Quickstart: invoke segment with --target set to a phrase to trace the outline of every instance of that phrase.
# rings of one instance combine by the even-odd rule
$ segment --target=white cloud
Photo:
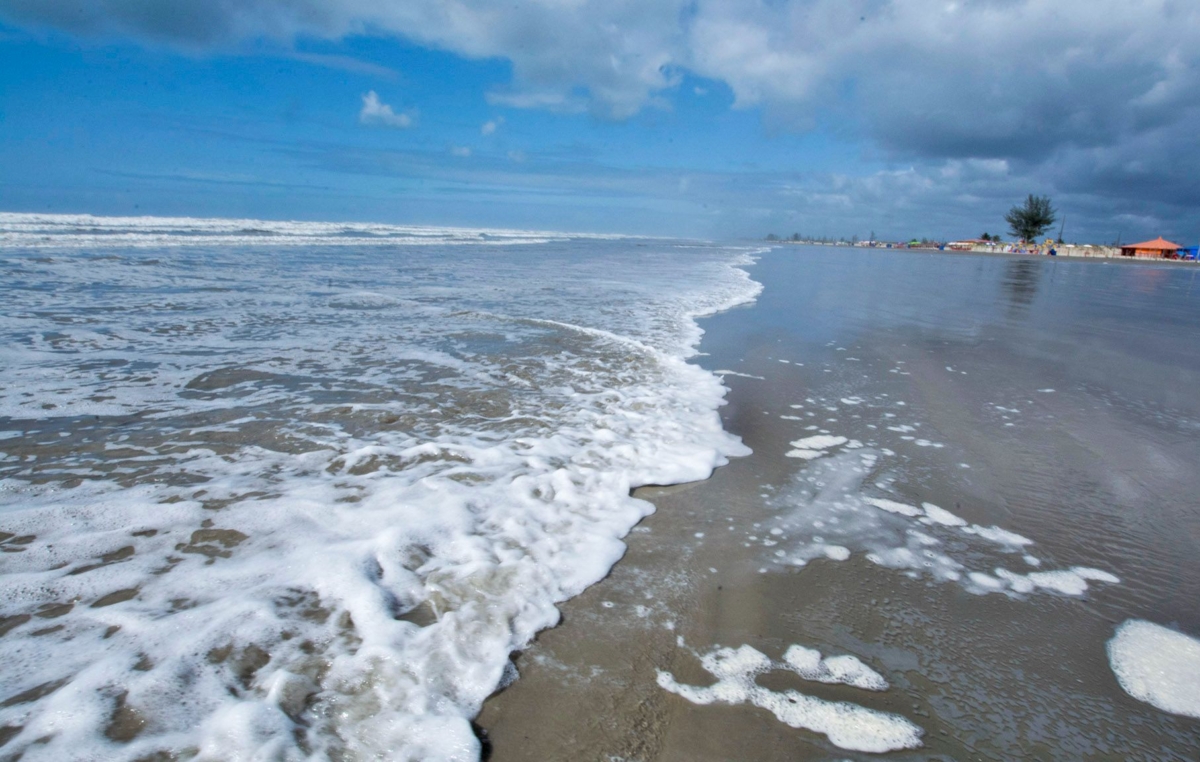
[[[322,67],[344,71],[355,74],[389,80],[394,80],[398,78],[398,72],[391,68],[348,56],[332,54],[322,54],[297,51],[288,51],[284,56],[291,59]]]
[[[1193,126],[1200,117],[1200,2],[1180,0],[827,0],[561,0],[499,5],[493,0],[249,0],[183,4],[176,0],[0,0],[0,16],[8,23],[49,25],[80,33],[128,35],[195,48],[231,47],[245,40],[337,39],[356,34],[388,35],[474,59],[499,58],[511,64],[512,81],[486,94],[490,105],[625,118],[662,102],[689,74],[728,86],[736,107],[763,107],[773,128],[806,129],[821,122],[868,142],[873,155],[915,166],[920,176],[1005,187],[1014,178],[1032,178],[1133,204],[1149,196],[1164,204],[1195,206],[1200,158]],[[413,122],[367,94],[360,120],[402,128]]]
[[[501,91],[491,91],[486,94],[486,100],[490,105],[524,109],[538,109],[561,113],[581,113],[587,111],[588,105],[585,100],[575,95],[553,91],[541,90],[520,90],[515,92]]]
[[[391,106],[382,102],[376,92],[372,90],[362,96],[362,107],[359,114],[360,123],[372,125],[379,125],[398,128],[406,128],[412,126],[413,120],[409,113],[395,113]]]
[[[1043,151],[1062,144],[1110,144],[1131,131],[1183,118],[1200,86],[1200,4],[1166,0],[978,0],[952,3],[930,0],[622,0],[525,3],[501,7],[492,0],[249,0],[188,5],[185,13],[177,0],[0,0],[0,16],[95,33],[132,33],[191,46],[220,45],[263,37],[286,40],[301,36],[334,39],[364,32],[394,35],[473,58],[498,57],[512,62],[513,82],[489,94],[491,104],[569,112],[586,110],[620,119],[655,104],[689,72],[728,84],[738,106],[765,105],[794,125],[804,126],[815,112],[843,108],[886,146],[914,152],[964,156],[982,152],[992,156]],[[400,115],[378,121],[400,127]]]
[[[456,157],[465,158],[472,156],[472,149],[464,146],[451,146],[450,151],[451,155]]]
[[[483,123],[480,130],[482,135],[487,136],[494,134],[497,130],[505,121],[504,117],[501,116]]]

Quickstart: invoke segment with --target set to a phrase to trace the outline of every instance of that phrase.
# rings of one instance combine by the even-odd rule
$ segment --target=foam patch
[[[658,686],[695,704],[750,704],[770,711],[779,721],[792,727],[825,735],[833,745],[846,750],[875,753],[921,748],[924,730],[902,716],[874,710],[849,702],[831,702],[791,690],[775,692],[756,685],[755,676],[773,669],[788,669],[807,679],[862,687],[872,690],[886,690],[888,684],[882,677],[853,657],[834,657],[822,659],[819,652],[799,646],[791,646],[783,664],[775,664],[764,654],[746,644],[737,648],[718,648],[700,657],[701,665],[718,681],[710,686],[693,686],[679,683],[671,673],[659,669],[657,676]]]
[[[887,497],[872,497],[864,494],[864,481],[889,453],[883,449],[833,453],[809,466],[797,475],[793,484],[768,502],[780,511],[770,531],[788,539],[783,543],[769,542],[772,564],[800,568],[817,559],[844,560],[858,553],[875,565],[897,570],[912,578],[929,577],[940,582],[955,582],[973,594],[1001,594],[1016,597],[1042,592],[1075,597],[1086,595],[1094,583],[1119,584],[1119,578],[1106,571],[1083,566],[1043,570],[1041,560],[1027,552],[1035,543],[1032,539],[1002,527],[967,523],[965,519],[928,501],[918,506]],[[1037,569],[1027,574],[1009,570],[1012,556],[1020,557],[1025,565]],[[888,490],[888,480],[875,478],[874,489]],[[962,541],[973,540],[966,550]]]
[[[1200,718],[1200,640],[1145,620],[1128,620],[1117,628],[1114,636],[1107,645],[1110,666],[1123,690],[1134,698],[1169,713]]]
[[[823,683],[848,685],[866,690],[885,691],[890,687],[883,676],[868,667],[853,655],[836,656],[823,658],[818,650],[791,644],[784,655],[784,662],[802,678]]]

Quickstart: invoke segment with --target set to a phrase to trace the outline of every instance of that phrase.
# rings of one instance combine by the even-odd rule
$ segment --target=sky
[[[1200,229],[1200,2],[1186,0],[450,0],[0,0],[0,210],[372,221],[730,238],[781,235],[951,239],[1006,232],[1003,214],[1030,193],[1051,196],[1067,239],[1103,243],[1163,236],[1195,246]]]

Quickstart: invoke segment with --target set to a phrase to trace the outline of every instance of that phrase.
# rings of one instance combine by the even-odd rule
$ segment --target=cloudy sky
[[[779,234],[962,237],[1003,231],[1002,214],[1028,193],[1049,194],[1066,218],[1066,238],[1105,242],[1163,235],[1194,245],[1200,234],[1200,3],[1191,0],[214,0],[0,0],[0,209],[321,219],[510,226],[722,237]]]

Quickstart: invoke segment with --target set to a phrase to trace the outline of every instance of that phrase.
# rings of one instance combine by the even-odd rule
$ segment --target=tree
[[[986,232],[984,232],[980,237],[981,240],[986,241],[990,241],[993,239],[992,238],[990,234]]]
[[[1057,220],[1057,213],[1052,207],[1049,197],[1030,194],[1023,205],[1014,207],[1006,214],[1004,219],[1009,225],[1014,236],[1024,241],[1033,241],[1045,232]]]

